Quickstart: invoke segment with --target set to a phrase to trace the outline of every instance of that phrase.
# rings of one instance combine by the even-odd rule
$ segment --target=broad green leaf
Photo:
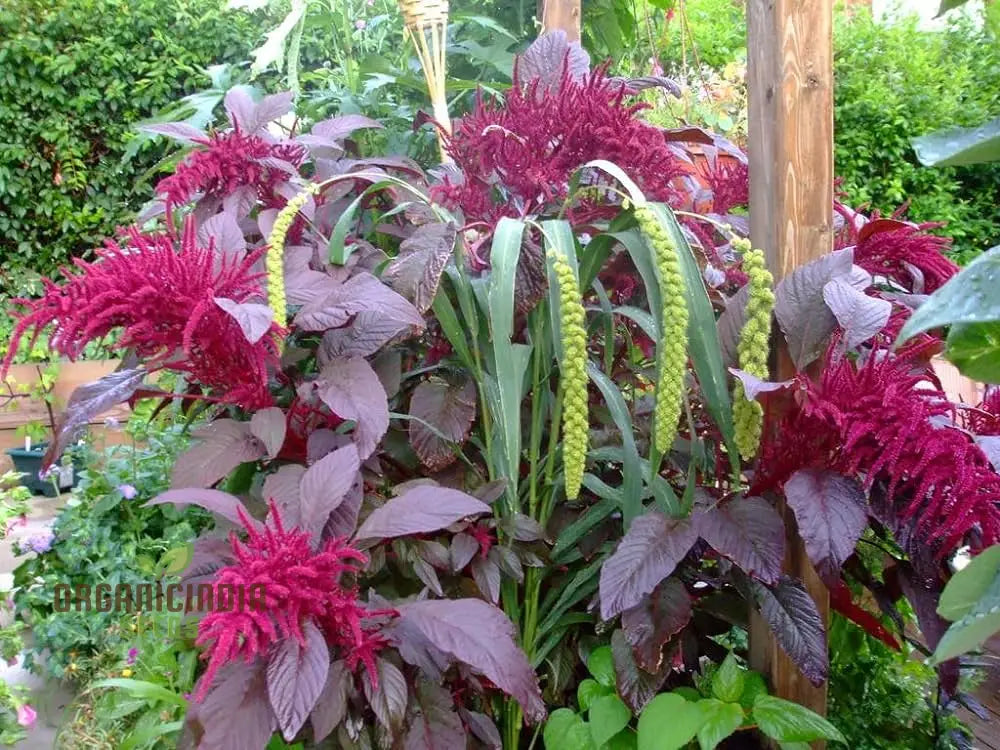
[[[599,747],[622,731],[628,724],[631,719],[631,712],[617,695],[605,695],[594,700],[590,707],[588,717],[592,736],[595,744]]]
[[[433,304],[433,312],[440,325],[443,332],[465,367],[474,372],[475,368],[474,361],[466,337],[465,330],[460,323],[456,312],[452,303],[444,289],[439,289]]]
[[[598,159],[589,162],[583,165],[580,169],[594,168],[602,170],[619,182],[624,187],[633,203],[640,205],[646,202],[645,196],[637,185],[625,172],[622,168],[612,162],[606,160]]]
[[[696,688],[686,686],[682,686],[674,689],[672,692],[682,696],[689,701],[697,702],[703,698]]]
[[[968,615],[990,589],[1000,573],[1000,543],[985,550],[971,560],[964,568],[953,575],[942,592],[937,609],[938,614],[951,622]]]
[[[556,560],[568,550],[572,549],[579,540],[613,513],[620,509],[620,503],[613,499],[603,499],[590,507],[577,519],[559,533],[556,543],[551,552],[552,559]],[[584,485],[591,489],[588,483],[588,475],[584,475]]]
[[[956,166],[986,163],[1000,160],[1000,116],[984,124],[974,128],[952,128],[935,132],[913,139],[912,143],[918,159],[925,166]],[[944,0],[945,4],[951,0]]]
[[[695,704],[703,714],[704,722],[698,731],[697,736],[701,750],[712,750],[723,740],[731,735],[740,727],[744,720],[744,713],[742,707],[737,703],[727,702],[711,698],[700,700]]]
[[[110,678],[94,682],[89,689],[112,688],[121,690],[131,696],[138,698],[142,698],[152,701],[161,701],[185,708],[188,704],[187,700],[182,696],[152,682],[125,678]]]
[[[947,338],[947,348],[945,355],[964,375],[977,381],[993,383],[1000,383],[1000,322],[961,324],[952,326]]]
[[[745,674],[743,691],[739,700],[740,704],[747,710],[751,709],[758,695],[766,695],[769,691],[762,675],[754,671],[748,671]]]
[[[547,633],[565,613],[570,608],[595,592],[598,588],[600,569],[606,556],[598,556],[585,567],[577,571],[569,581],[559,589],[554,589],[543,602],[541,610],[545,615],[538,627],[538,631],[540,635]]]
[[[604,745],[599,750],[637,750],[637,735],[633,730],[626,728],[613,737]]]
[[[780,742],[807,742],[824,739],[847,743],[840,732],[828,721],[809,709],[796,703],[768,695],[760,695],[755,699],[751,716],[763,733],[769,737]]]
[[[969,0],[941,0],[938,12],[935,17],[938,17],[953,9],[963,5]]]
[[[663,693],[652,699],[643,711],[638,723],[638,750],[679,750],[692,740],[704,724],[704,715],[697,703],[689,702],[682,696],[675,693]]]
[[[611,688],[615,687],[615,674],[612,650],[609,646],[602,646],[593,650],[590,654],[587,661],[587,667],[589,671],[594,678],[600,685]]]
[[[724,702],[734,703],[740,700],[745,684],[745,672],[731,651],[712,676],[711,687],[713,696]]]
[[[1000,288],[1000,246],[996,246],[979,256],[917,308],[903,327],[897,340],[898,345],[919,333],[932,329],[959,323],[985,323],[1000,320],[1000,295],[996,295],[996,289]]]
[[[592,363],[588,363],[588,375],[601,392],[622,438],[623,450],[623,465],[622,469],[623,479],[621,490],[624,501],[622,508],[623,517],[626,529],[631,524],[632,520],[642,513],[642,470],[630,414],[623,396],[615,383],[602,371]]]
[[[932,663],[937,664],[977,648],[996,632],[1000,631],[1000,562],[996,551],[998,547],[994,546],[979,556],[955,577],[961,576],[973,568],[968,578],[959,581],[958,588],[952,590],[947,599],[943,594],[939,608],[943,606],[946,611],[953,614],[965,611],[949,628],[939,642],[931,659]],[[967,603],[975,597],[972,606],[967,609]]]
[[[585,712],[589,710],[592,704],[597,698],[613,694],[612,688],[602,685],[592,678],[586,678],[579,683],[577,690],[577,699],[580,711]]]
[[[569,709],[561,708],[553,712],[546,723],[543,732],[543,738],[546,750],[595,750],[589,727],[581,717]]]

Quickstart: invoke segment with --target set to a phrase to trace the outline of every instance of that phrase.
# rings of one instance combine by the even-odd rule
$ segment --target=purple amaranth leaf
[[[480,591],[491,603],[496,604],[499,600],[501,580],[501,571],[497,564],[492,560],[479,557],[472,562],[471,569],[473,577]]]
[[[493,720],[485,714],[468,710],[460,706],[458,712],[472,734],[484,744],[490,750],[502,750],[502,741],[498,730]]]
[[[432,592],[438,596],[444,596],[443,589],[436,571],[432,565],[421,557],[417,556],[410,561],[414,572],[419,580]]]
[[[479,551],[479,545],[476,539],[468,534],[460,532],[452,538],[450,552],[453,572],[457,572],[465,568],[472,560]]]
[[[283,522],[290,526],[300,526],[301,516],[301,502],[300,483],[306,469],[302,465],[288,464],[280,467],[277,471],[266,476],[263,483],[262,492],[265,502],[273,500],[279,508]]]
[[[199,245],[207,247],[211,241],[216,252],[231,258],[242,257],[248,247],[243,233],[235,217],[229,213],[221,212],[212,216],[199,225],[197,234]]]
[[[410,404],[410,415],[415,418],[409,423],[410,443],[421,462],[429,471],[436,472],[445,468],[457,460],[453,445],[462,443],[467,438],[476,414],[476,391],[472,379],[465,379],[463,383],[451,384],[439,378],[432,378],[421,383],[414,389]]]
[[[868,523],[868,510],[864,489],[856,480],[831,471],[804,469],[796,472],[786,481],[784,489],[788,505],[794,512],[801,537],[804,541],[807,554],[822,579],[829,585],[834,586],[841,578],[841,566],[854,551],[856,545]]]
[[[405,677],[395,665],[381,657],[376,657],[377,687],[373,687],[373,680],[367,679],[362,681],[365,695],[378,721],[389,730],[396,730],[402,725],[408,700],[408,691]]]
[[[359,356],[369,356],[375,353],[394,340],[410,337],[424,328],[424,320],[413,307],[407,308],[397,301],[389,313],[366,309],[353,317],[349,325],[325,331],[319,350],[321,359],[328,360],[338,357]]]
[[[232,750],[242,750],[246,748],[263,748],[268,742],[277,724],[277,720],[268,696],[266,670],[262,661],[251,665],[235,661],[220,670],[211,689],[200,704],[192,704],[188,710],[188,723],[195,726],[195,735],[201,737],[196,747]]]
[[[249,514],[241,501],[236,496],[218,490],[192,487],[191,488],[173,489],[161,493],[147,502],[146,507],[168,503],[180,506],[191,505],[197,505],[241,527],[240,510],[249,518]]]
[[[892,305],[889,301],[869,296],[842,279],[834,278],[824,286],[823,295],[825,301],[839,323],[840,327],[844,329],[846,346],[851,349],[869,340],[883,329],[887,323],[892,311]]]
[[[352,677],[343,660],[336,660],[330,666],[325,684],[310,715],[310,720],[314,735],[314,742],[318,745],[331,734],[347,715],[348,703],[348,696],[351,686]]]
[[[307,438],[306,457],[307,465],[312,465],[330,453],[347,445],[353,444],[349,436],[330,429],[320,428],[311,432]]]
[[[795,269],[778,284],[775,291],[775,314],[788,344],[789,352],[797,368],[801,370],[824,351],[826,342],[835,329],[837,321],[824,299],[823,292],[825,285],[834,278],[850,276],[853,266],[853,250],[849,248],[830,253],[817,260]]]
[[[360,467],[360,460],[357,449],[352,443],[329,454],[308,468],[302,477],[299,489],[301,502],[300,519],[300,527],[312,533],[315,539],[322,532],[330,515],[342,502],[356,481]]]
[[[783,575],[776,586],[770,587],[747,577],[743,582],[743,588],[770,627],[778,643],[788,656],[796,663],[803,674],[813,685],[820,686],[827,678],[829,669],[828,650],[825,626],[814,602],[800,581]]]
[[[387,431],[389,423],[388,400],[377,375],[368,362],[360,356],[333,360],[324,366],[317,381],[313,385],[316,389],[319,397],[333,413],[343,419],[353,420],[356,424],[353,434],[360,458],[364,460],[374,453],[378,443]]]
[[[385,318],[409,324],[418,329],[422,329],[424,321],[412,304],[368,272],[361,272],[346,281],[329,287],[325,294],[318,294],[304,304],[295,317],[295,326],[306,331],[322,331],[347,325],[353,316],[367,312]]]
[[[403,750],[440,750],[444,748],[461,748],[467,745],[466,733],[461,719],[454,709],[454,701],[449,691],[443,687],[425,680],[419,680],[410,702],[409,728],[403,740]]]
[[[501,610],[479,599],[459,599],[455,600],[426,600],[396,605],[399,624],[386,632],[407,638],[408,644],[399,650],[404,659],[433,660],[435,655],[422,646],[429,645],[438,652],[467,665],[487,678],[519,702],[527,719],[532,722],[543,721],[546,713],[534,672],[524,653],[516,645],[514,626]],[[412,638],[415,633],[421,638]]]
[[[153,123],[138,126],[138,131],[159,135],[163,135],[183,143],[191,144],[204,141],[207,137],[205,133],[187,122],[181,121],[177,122]]]
[[[763,380],[745,371],[730,366],[729,372],[741,381],[745,397],[749,400],[756,400],[760,394],[777,391],[790,387],[794,384],[795,380],[788,380],[775,382]]]
[[[425,313],[432,305],[437,292],[443,270],[453,254],[457,228],[451,223],[435,223],[419,226],[411,236],[402,242],[397,255],[386,268],[381,277],[384,282],[410,301],[420,313]]]
[[[640,603],[645,595],[653,591],[657,585],[671,574],[697,540],[699,534],[688,519],[670,519],[658,512],[652,511],[634,520],[613,554],[601,566],[600,581],[601,617],[606,620]]]
[[[538,94],[558,89],[561,84],[564,70],[568,72],[570,78],[577,81],[585,77],[590,68],[590,57],[579,42],[570,42],[564,30],[552,30],[540,35],[516,61],[516,72],[519,80],[523,85],[538,80]]]
[[[625,611],[622,616],[622,625],[626,639],[633,649],[637,664],[648,672],[655,673],[661,668],[663,646],[689,623],[692,615],[691,599],[681,581],[675,578],[668,578],[657,586],[640,604]]]
[[[221,568],[231,564],[234,560],[231,543],[228,538],[219,536],[200,536],[193,542],[190,562],[181,574],[181,585],[195,583],[214,577],[214,573]]]
[[[373,511],[358,530],[355,538],[359,540],[377,540],[439,531],[466,517],[490,513],[490,507],[462,491],[433,485],[419,485],[392,499]]]
[[[371,363],[387,395],[391,399],[399,393],[402,381],[402,353],[397,350],[389,350],[382,353]]]
[[[264,445],[269,459],[274,459],[278,454],[285,440],[286,428],[286,416],[282,409],[275,407],[270,407],[258,411],[253,414],[250,421],[250,431]]]
[[[243,463],[259,460],[267,455],[265,445],[252,434],[249,423],[226,418],[217,420],[191,433],[197,441],[176,459],[172,472],[171,486],[175,488],[192,487],[210,487]]]
[[[267,671],[267,686],[269,698],[285,740],[291,742],[298,733],[314,708],[327,680],[330,662],[330,657],[324,636],[309,619],[301,625],[305,643],[300,645],[296,638],[286,638],[280,641],[268,658]]]
[[[323,538],[340,538],[352,536],[357,528],[358,519],[364,495],[363,490],[363,482],[359,472],[354,484],[340,503],[330,514],[323,532]]]
[[[214,302],[235,320],[249,343],[256,344],[270,329],[274,320],[274,314],[269,306],[257,303],[237,303],[227,298],[215,297]]]
[[[660,690],[671,672],[671,663],[665,659],[656,672],[650,673],[639,667],[634,658],[633,650],[628,643],[622,630],[615,630],[611,639],[611,647],[618,693],[635,715],[640,714],[645,707]]]
[[[734,499],[706,510],[696,510],[692,520],[698,534],[720,554],[731,560],[746,573],[768,583],[775,583],[780,576],[785,550],[785,527],[782,518],[767,500],[757,497]]]
[[[437,569],[446,570],[450,568],[451,560],[448,548],[439,542],[431,540],[417,540],[416,547],[421,558]]]
[[[342,141],[356,131],[362,129],[381,129],[385,126],[376,120],[357,114],[347,114],[320,121],[313,125],[310,131],[311,134],[337,141]]]
[[[54,439],[43,457],[42,464],[43,471],[53,465],[69,444],[73,442],[93,419],[115,405],[127,400],[141,387],[146,371],[141,368],[119,370],[75,389],[70,397],[65,410],[55,430]]]
[[[224,106],[232,126],[249,135],[255,134],[256,126],[254,115],[255,105],[246,87],[236,86],[227,91],[224,100]]]

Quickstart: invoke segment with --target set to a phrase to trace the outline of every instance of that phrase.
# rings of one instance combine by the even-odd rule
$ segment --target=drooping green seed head
[[[318,184],[310,183],[304,190],[290,199],[277,215],[268,238],[268,248],[266,260],[268,303],[274,314],[275,323],[284,328],[287,324],[287,307],[284,277],[283,257],[286,238],[297,214],[306,204],[311,196],[319,191]]]
[[[749,278],[749,290],[745,321],[737,348],[739,368],[757,378],[767,379],[771,324],[774,303],[773,276],[766,268],[764,254],[761,250],[752,250],[744,254],[743,267]],[[733,415],[736,444],[743,458],[748,461],[755,455],[759,447],[763,422],[763,407],[756,401],[747,400],[741,381],[736,381],[733,396]]]

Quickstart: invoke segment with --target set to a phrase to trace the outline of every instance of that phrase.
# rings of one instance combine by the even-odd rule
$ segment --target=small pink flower
[[[355,21],[354,25],[357,30],[362,30],[366,28],[367,24],[366,19],[359,19]]]
[[[37,712],[28,704],[23,704],[17,708],[17,723],[23,727],[29,728],[33,726],[37,718]]]
[[[135,498],[137,494],[137,491],[135,487],[129,484],[123,484],[118,486],[118,491],[122,494],[124,498],[130,500]]]
[[[134,664],[136,660],[139,651],[135,648],[131,648],[128,652],[127,659],[127,663],[130,665]]]

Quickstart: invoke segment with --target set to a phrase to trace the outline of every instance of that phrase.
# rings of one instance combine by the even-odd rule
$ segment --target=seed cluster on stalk
[[[760,379],[766,379],[769,373],[768,368],[769,341],[772,314],[775,300],[773,289],[773,276],[766,268],[764,254],[761,250],[749,249],[749,242],[744,240],[747,249],[743,257],[743,270],[748,276],[749,293],[746,312],[746,321],[741,331],[737,351],[740,370]],[[763,410],[759,401],[747,398],[742,381],[737,379],[734,387],[733,412],[736,445],[744,460],[750,460],[757,452],[762,432]]]
[[[655,449],[665,454],[671,447],[683,405],[685,376],[687,367],[687,339],[688,315],[680,258],[673,238],[649,206],[637,206],[634,212],[639,226],[655,256],[662,302],[661,341],[655,399],[653,440]]]
[[[578,496],[585,467],[589,429],[586,362],[587,364],[585,313],[577,277],[568,260],[560,253],[550,250],[548,254],[559,289],[563,356],[561,364],[561,385],[563,401],[562,423],[563,435],[563,454],[566,497],[573,500]]]
[[[311,182],[303,191],[293,197],[278,213],[268,239],[268,249],[266,259],[268,302],[274,314],[274,320],[281,328],[287,325],[287,308],[283,260],[285,244],[288,233],[298,213],[306,204],[312,195],[318,192],[319,186]]]

